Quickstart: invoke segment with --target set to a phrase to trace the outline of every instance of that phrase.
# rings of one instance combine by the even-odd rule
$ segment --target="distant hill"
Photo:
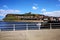
[[[5,21],[10,20],[8,21],[20,20],[37,20],[50,21],[60,21],[60,17],[55,17],[47,16],[39,14],[34,14],[30,12],[29,13],[21,14],[8,14],[5,16],[6,17],[2,19]]]

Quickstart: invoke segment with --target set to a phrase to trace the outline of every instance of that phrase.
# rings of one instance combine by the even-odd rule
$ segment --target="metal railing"
[[[49,23],[50,25],[50,29],[60,29],[60,23]]]
[[[12,31],[19,30],[34,30],[39,29],[40,31],[41,24],[5,24],[1,25],[0,23],[0,31],[6,31],[4,30],[8,31],[9,29],[9,31],[14,30]]]
[[[60,29],[60,23],[49,23],[47,24],[42,25],[40,24],[6,24],[0,25],[0,31],[6,31],[4,30],[8,31],[12,31],[21,30],[34,30],[47,29],[56,29],[56,28]],[[45,27],[45,25],[46,25],[46,26]]]

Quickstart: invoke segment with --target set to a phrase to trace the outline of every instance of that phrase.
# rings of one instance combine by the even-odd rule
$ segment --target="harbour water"
[[[4,21],[0,22],[0,29],[3,31],[8,31],[9,29],[9,31],[13,30],[14,26],[15,28],[15,30],[26,30],[26,27],[28,27],[28,30],[34,30],[39,29],[39,28],[41,24],[40,22],[2,22]],[[39,26],[39,24],[40,24],[40,25]]]

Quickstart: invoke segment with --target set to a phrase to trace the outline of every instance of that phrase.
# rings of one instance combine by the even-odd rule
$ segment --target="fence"
[[[46,24],[8,24],[0,25],[0,31],[11,31],[14,30],[12,31],[21,30],[34,30],[47,29],[58,29],[56,28],[60,29],[60,23],[50,23]]]
[[[60,23],[50,23],[50,29],[60,29]]]

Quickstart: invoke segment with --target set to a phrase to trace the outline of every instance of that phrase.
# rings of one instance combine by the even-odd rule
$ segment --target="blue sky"
[[[11,13],[16,14],[14,13],[20,14],[24,13],[29,12],[40,14],[42,14],[50,16],[60,16],[60,0],[0,0],[0,19],[1,19],[7,14]]]

